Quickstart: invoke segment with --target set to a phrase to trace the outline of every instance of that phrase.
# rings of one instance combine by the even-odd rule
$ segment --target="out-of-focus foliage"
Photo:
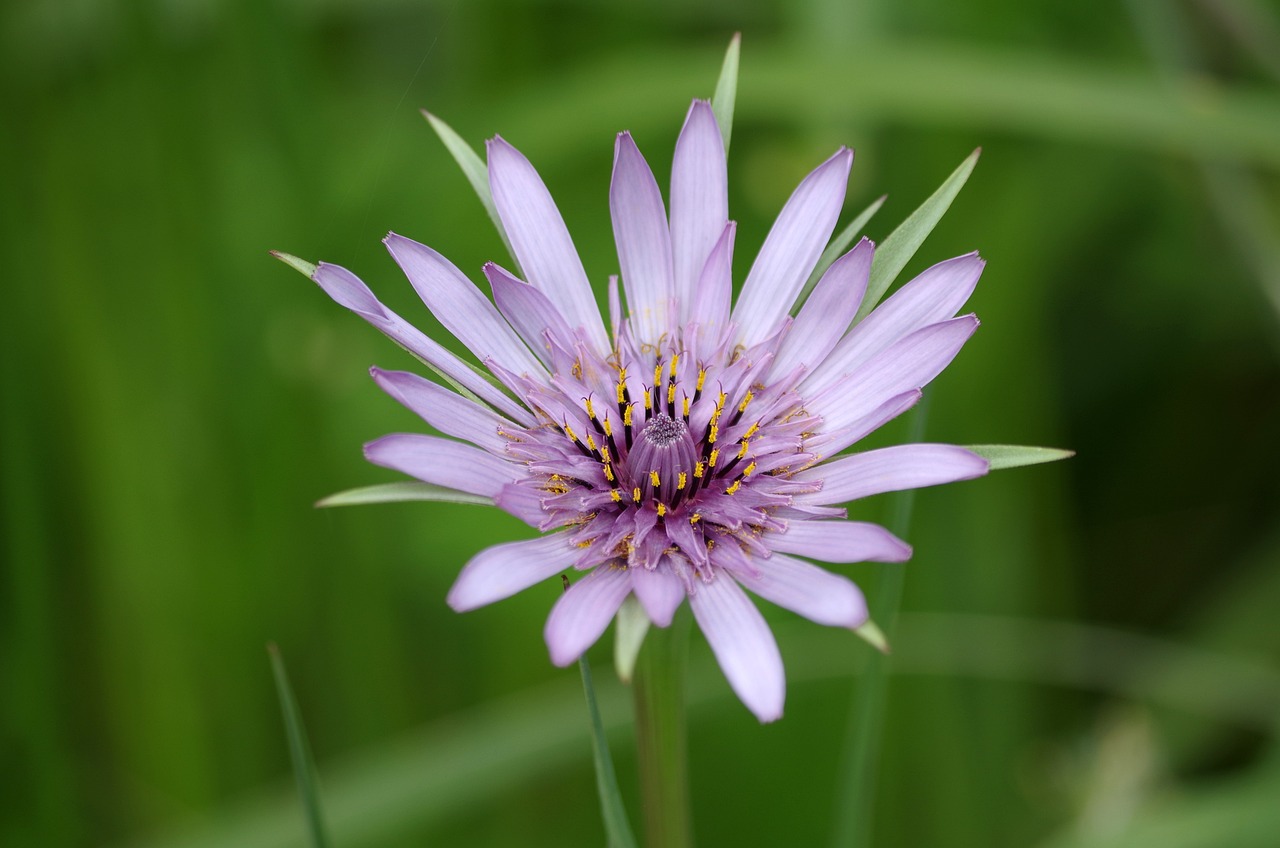
[[[1280,830],[1280,772],[1273,747],[1280,696],[1280,448],[1280,98],[1276,9],[1260,0],[1132,0],[1128,3],[904,2],[404,2],[11,0],[0,7],[0,202],[6,291],[0,311],[0,780],[0,845],[288,846],[306,840],[264,644],[281,644],[315,753],[335,845],[600,845],[586,718],[576,673],[548,663],[540,630],[558,583],[461,617],[442,600],[458,567],[481,546],[529,532],[492,509],[419,502],[316,511],[325,494],[394,479],[360,458],[361,441],[421,425],[367,380],[366,366],[412,367],[408,357],[266,253],[272,248],[352,267],[394,308],[444,339],[378,242],[388,228],[432,244],[472,274],[505,250],[463,175],[417,110],[428,107],[475,147],[497,131],[528,154],[555,193],[594,281],[616,272],[606,199],[613,132],[630,128],[662,181],[689,98],[710,96],[730,34],[744,32],[729,178],[742,273],[792,186],[840,143],[858,150],[845,219],[888,192],[867,233],[880,241],[978,145],[985,153],[966,187],[906,272],[978,247],[990,263],[972,304],[985,326],[932,389],[927,438],[958,443],[1056,444],[1078,450],[1076,459],[919,494],[895,654],[875,823],[879,845],[1267,846]],[[786,719],[762,729],[734,699],[694,639],[691,747],[696,822],[703,845],[822,844],[833,819],[836,760],[866,644],[771,611],[791,678]],[[624,794],[635,801],[626,701],[600,646],[593,655]],[[849,570],[874,592],[877,565]],[[883,519],[884,503],[870,502],[857,515]]]

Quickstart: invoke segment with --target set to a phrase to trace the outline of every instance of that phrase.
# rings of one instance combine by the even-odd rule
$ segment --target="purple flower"
[[[848,520],[840,504],[869,495],[978,477],[988,471],[988,461],[960,447],[922,443],[841,455],[842,451],[913,405],[979,325],[973,314],[955,317],[977,284],[984,262],[973,253],[931,267],[854,325],[868,282],[875,245],[865,239],[831,265],[794,316],[790,314],[838,219],[854,154],[843,147],[803,180],[778,216],[735,300],[730,271],[736,224],[728,220],[725,148],[710,104],[695,100],[676,144],[668,215],[657,182],[628,132],[618,135],[609,201],[622,278],[610,277],[608,326],[600,313],[586,273],[554,201],[529,161],[500,137],[488,142],[488,176],[495,207],[525,279],[489,262],[484,268],[493,301],[433,249],[393,233],[384,242],[428,308],[485,366],[500,387],[382,305],[359,279],[341,267],[321,263],[312,278],[339,303],[354,311],[459,387],[457,392],[410,373],[372,369],[375,381],[444,436],[393,433],[365,446],[367,459],[432,484],[486,498],[546,534],[485,549],[466,564],[447,599],[460,612],[497,601],[570,568],[584,574],[553,606],[544,633],[554,663],[569,665],[599,638],[628,595],[634,595],[652,624],[665,628],[686,598],[734,691],[762,722],[781,716],[785,689],[783,666],[772,634],[745,590],[822,624],[855,629],[867,623],[866,601],[852,581],[809,563],[902,562],[911,556],[910,546],[875,524]]]

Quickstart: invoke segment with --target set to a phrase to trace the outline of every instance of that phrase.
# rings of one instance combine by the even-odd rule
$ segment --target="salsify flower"
[[[312,277],[326,292],[446,377],[458,392],[408,372],[372,369],[378,385],[444,435],[391,434],[366,445],[367,459],[432,484],[482,497],[546,534],[483,549],[463,568],[447,599],[458,612],[484,606],[567,570],[583,573],[551,610],[544,634],[554,663],[569,665],[599,638],[628,596],[634,596],[653,625],[667,627],[686,598],[733,690],[762,722],[781,716],[785,689],[783,664],[770,629],[745,590],[821,624],[857,629],[867,622],[866,600],[852,581],[810,563],[902,562],[911,556],[910,546],[875,524],[847,519],[842,503],[879,493],[978,477],[989,469],[986,459],[956,446],[916,444],[845,454],[841,452],[912,406],[979,325],[974,315],[955,316],[973,290],[985,263],[972,253],[927,269],[855,324],[875,249],[866,238],[830,265],[794,315],[794,306],[833,231],[842,206],[854,153],[843,147],[802,180],[779,214],[733,302],[731,272],[735,225],[728,217],[725,146],[710,103],[695,100],[675,146],[668,213],[655,177],[628,132],[617,136],[609,201],[621,277],[609,278],[607,324],[562,217],[533,166],[499,136],[487,142],[488,178],[496,211],[524,278],[491,263],[484,266],[492,300],[437,251],[394,233],[384,243],[430,311],[489,370],[493,382],[383,305],[353,273],[332,264],[317,265]]]

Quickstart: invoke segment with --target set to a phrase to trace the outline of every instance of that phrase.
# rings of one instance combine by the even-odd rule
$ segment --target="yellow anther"
[[[586,439],[589,449],[593,451],[593,452],[598,450],[597,446],[591,433],[587,433]]]
[[[582,366],[580,360],[575,360],[572,367],[571,372],[575,378],[581,379],[583,372]]]
[[[651,485],[656,488],[660,486],[660,482],[661,482],[659,474],[657,470],[651,470],[649,473],[649,477]]]
[[[669,382],[667,392],[667,404],[673,404],[674,402],[676,390],[676,385],[674,381],[673,382]]]
[[[589,398],[585,398],[585,408],[587,412],[588,416],[594,419],[596,417],[594,412],[593,401]]]
[[[749,439],[755,435],[759,430],[760,427],[759,423],[753,423],[743,435],[743,440]]]
[[[638,487],[634,487],[632,494],[633,500],[635,503],[639,503],[641,499],[641,489]]]
[[[687,484],[688,478],[688,472],[680,471],[678,475],[678,479],[677,486],[678,489],[684,489]]]
[[[701,513],[695,512],[691,515],[689,520],[691,524],[695,524],[702,519]]]
[[[658,502],[656,508],[658,517],[665,517],[667,510],[666,505],[660,502]]]
[[[575,543],[578,548],[587,548],[591,546],[594,542],[594,540],[589,539]]]
[[[571,426],[567,423],[564,424],[564,430],[571,440],[578,441],[577,437]]]
[[[602,424],[603,430],[606,437],[612,437],[612,431],[611,420],[607,417],[603,419]]]
[[[624,426],[628,427],[632,426],[632,412],[634,404],[629,403],[625,407],[623,413],[623,420]]]
[[[740,448],[737,455],[738,459],[744,458],[748,450],[749,446],[749,442],[745,439],[741,443]]]
[[[727,401],[727,394],[723,392],[720,392],[716,402],[716,411],[718,412],[722,410],[724,406]]]
[[[654,387],[660,385],[662,379],[663,367],[663,363],[659,362],[655,366],[653,382]]]
[[[690,415],[690,399],[686,396],[683,400],[682,412],[683,418],[687,420]]]
[[[696,391],[701,392],[704,386],[706,375],[706,370],[701,368],[699,370],[695,388]]]
[[[602,464],[603,472],[607,480],[611,483],[615,481],[615,476],[610,464],[606,462]]]
[[[695,464],[694,474],[695,478],[702,478],[705,473],[705,466],[703,462],[700,461]]]
[[[625,382],[625,371],[623,369],[616,387],[617,404],[621,404],[625,402],[626,383]]]
[[[610,495],[612,501],[616,503],[621,502],[622,498],[621,491],[615,488],[611,490]]]
[[[739,490],[741,486],[741,479],[734,481],[726,490],[726,494],[731,495],[735,494]]]
[[[711,452],[708,458],[708,465],[710,468],[714,468],[716,464],[719,454],[719,449],[715,447]]]
[[[713,418],[709,431],[708,439],[708,443],[714,444],[717,440],[718,436],[718,425]]]
[[[674,380],[676,374],[679,357],[678,353],[672,355],[670,363],[670,374]]]
[[[745,395],[744,398],[737,408],[740,413],[744,412],[754,396],[754,392],[752,390],[748,390]]]
[[[644,403],[646,411],[650,411],[652,408],[652,394],[646,390],[644,398]]]
[[[756,468],[757,464],[754,460],[748,464],[744,470],[742,475],[744,480],[752,474]]]

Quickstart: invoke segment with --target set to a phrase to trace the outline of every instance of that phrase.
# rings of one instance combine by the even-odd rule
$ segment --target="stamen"
[[[684,471],[680,471],[678,474],[677,488],[682,490],[686,487],[688,480],[688,474]]]
[[[690,400],[687,396],[683,399],[682,416],[684,421],[688,423],[690,416],[690,408],[691,404]]]
[[[733,482],[726,490],[726,495],[734,495],[740,489],[742,480],[738,479]]]
[[[656,509],[658,517],[661,518],[665,516],[667,511],[667,508],[665,504],[661,502],[657,502]]]
[[[585,407],[587,413],[590,418],[595,419],[596,417],[592,399],[589,397],[584,399]]]
[[[719,448],[714,448],[711,452],[708,459],[708,465],[710,468],[714,468],[719,454]]]
[[[634,503],[639,503],[641,499],[641,490],[638,486],[633,489],[632,496]]]
[[[738,412],[741,413],[745,412],[746,408],[750,403],[754,396],[754,392],[749,389],[746,393],[742,401],[738,407]]]
[[[700,513],[694,512],[690,517],[689,521],[691,525],[698,523],[702,517]]]
[[[615,489],[611,489],[610,494],[611,500],[616,503],[620,503],[622,500],[622,494],[619,489],[613,488]]]
[[[743,471],[742,476],[744,480],[749,477],[753,473],[757,466],[757,464],[754,460],[750,463],[749,463]]]
[[[610,463],[606,461],[603,464],[603,472],[608,482],[612,483],[615,482],[615,475],[611,467]]]
[[[738,460],[744,458],[748,450],[749,446],[749,440],[743,439],[739,450],[737,456]]]
[[[650,484],[656,489],[660,486],[661,479],[657,470],[650,470],[649,475]]]
[[[695,478],[703,478],[705,471],[705,465],[702,461],[698,461],[695,466],[694,473]]]

